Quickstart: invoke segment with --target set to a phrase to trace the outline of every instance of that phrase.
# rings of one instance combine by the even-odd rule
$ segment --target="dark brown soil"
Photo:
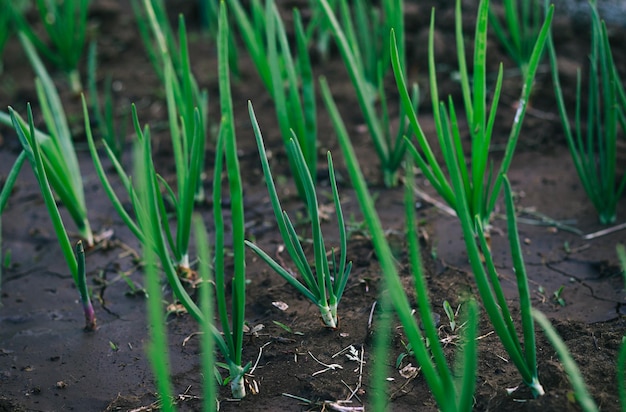
[[[113,211],[99,183],[84,143],[79,101],[70,94],[62,74],[56,79],[77,140],[91,222],[95,230],[114,229],[113,241],[88,253],[88,276],[94,296],[99,328],[95,333],[84,333],[77,293],[64,262],[31,171],[25,166],[3,217],[3,253],[11,252],[10,267],[3,272],[0,314],[0,411],[89,411],[152,410],[157,407],[153,378],[145,353],[147,334],[144,296],[132,293],[125,276],[140,290],[144,280],[135,255],[140,246]],[[381,272],[370,241],[361,228],[360,214],[329,119],[320,100],[319,127],[320,180],[323,193],[329,191],[323,159],[330,149],[338,166],[344,214],[352,220],[348,255],[355,265],[340,307],[340,329],[323,328],[317,309],[250,253],[247,258],[247,323],[265,327],[245,338],[244,359],[257,365],[247,382],[259,390],[239,402],[231,402],[227,388],[220,389],[221,410],[330,410],[324,403],[352,399],[351,406],[368,405],[374,334],[378,318],[368,327],[369,314],[380,293]],[[519,228],[533,294],[533,305],[550,317],[578,363],[595,400],[603,411],[619,411],[615,371],[617,349],[626,329],[626,297],[614,246],[626,239],[623,231],[588,241],[577,234],[555,228],[521,223]],[[521,216],[538,221],[529,212],[536,211],[588,233],[602,228],[579,182],[560,131],[548,68],[542,65],[510,174]],[[173,175],[173,162],[165,131],[166,112],[163,92],[144,52],[127,2],[94,0],[90,23],[99,43],[100,78],[111,75],[116,83],[117,118],[126,116],[131,102],[137,103],[140,119],[156,130],[155,154],[161,175]],[[274,256],[280,243],[263,180],[246,107],[247,100],[253,101],[276,175],[287,176],[279,189],[283,205],[293,216],[305,210],[296,195],[270,100],[243,48],[239,49],[241,77],[233,83],[238,142],[245,186],[247,233]],[[483,313],[480,323],[479,365],[475,410],[578,411],[567,377],[554,351],[538,330],[539,375],[548,394],[537,400],[523,387],[508,396],[506,390],[523,384]],[[447,299],[455,309],[468,293],[477,294],[457,220],[423,200],[419,210],[424,258],[432,305],[441,318],[441,335],[452,358],[459,340],[447,325],[441,303]],[[362,124],[355,97],[339,57],[333,54],[328,62],[317,58],[315,72],[326,75],[356,147],[383,223],[396,250],[408,296],[415,302],[403,239],[404,228],[402,188],[383,189],[377,166],[378,162]],[[438,61],[442,62],[439,78],[442,97],[451,92],[459,100],[458,85],[451,76],[455,66],[452,9],[448,2],[431,1],[406,4],[410,73],[422,88],[421,120],[428,136],[434,137],[426,79],[426,30],[431,6],[437,2]],[[198,325],[185,313],[168,317],[171,372],[180,410],[199,410],[202,381],[199,363]],[[404,378],[394,363],[404,350],[402,329],[394,325],[388,354],[389,406],[394,410],[437,410],[422,376]],[[30,65],[14,39],[4,51],[5,70],[0,79],[0,108],[10,105],[24,113],[26,102],[33,102],[36,117],[40,117]],[[219,115],[215,42],[200,34],[198,24],[189,13],[193,67],[201,85],[210,91],[210,116],[216,129]],[[555,22],[557,49],[562,53],[564,88],[574,85],[575,67],[586,62],[587,31],[563,16]],[[494,71],[501,60],[512,75],[506,77],[494,144],[497,157],[506,139],[515,111],[520,79],[511,62],[494,41],[489,48],[490,68]],[[503,220],[495,219],[493,234],[494,255],[515,318],[516,292]],[[6,175],[20,148],[14,132],[1,128],[0,174]],[[363,368],[339,352],[351,345],[364,354]],[[617,26],[610,31],[615,51],[625,46],[626,31]],[[338,243],[332,219],[323,225],[329,244]],[[209,139],[207,171],[213,167],[214,136]],[[620,71],[626,74],[626,55],[615,53]],[[436,198],[432,189],[420,175],[417,185]],[[626,217],[626,202],[619,203],[618,222]],[[210,226],[210,205],[198,206]],[[342,367],[320,373],[325,368],[314,359]],[[562,287],[563,307],[552,295]],[[182,9],[193,13],[193,2],[183,2]],[[287,393],[311,401],[308,405],[283,394]],[[281,312],[273,302],[285,302],[289,308]],[[475,10],[466,9],[468,29]],[[275,321],[290,326],[292,334],[277,325]],[[416,361],[407,356],[400,367]]]

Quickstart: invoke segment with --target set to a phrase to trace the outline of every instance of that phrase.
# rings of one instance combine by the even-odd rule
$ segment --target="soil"
[[[97,332],[84,333],[78,296],[63,259],[32,172],[25,165],[3,216],[3,254],[10,253],[10,262],[3,272],[0,314],[0,411],[144,411],[158,409],[152,373],[146,358],[147,331],[142,271],[137,256],[140,246],[115,213],[99,183],[85,145],[79,100],[71,94],[62,74],[54,74],[76,139],[92,226],[97,230],[113,229],[114,238],[88,252],[88,276],[99,325]],[[585,241],[581,235],[602,229],[577,177],[558,120],[548,66],[544,60],[537,76],[533,97],[509,174],[520,213],[520,233],[532,290],[533,305],[550,318],[577,361],[593,397],[603,411],[617,411],[616,354],[626,330],[626,294],[614,247],[626,239],[624,231]],[[327,113],[319,101],[319,178],[322,193],[330,193],[324,160],[327,149],[332,151],[337,165],[344,214],[350,218],[349,258],[355,265],[339,308],[340,326],[337,331],[323,327],[317,309],[250,252],[247,257],[247,295],[246,318],[252,332],[246,335],[243,359],[257,365],[247,381],[257,391],[240,401],[231,401],[226,386],[218,393],[222,410],[330,410],[333,402],[351,399],[349,406],[368,405],[374,333],[377,329],[378,313],[369,327],[368,320],[381,291],[381,272],[353,193]],[[167,144],[165,95],[143,49],[128,3],[109,0],[95,0],[89,16],[91,37],[98,39],[99,85],[110,75],[115,85],[116,117],[121,123],[135,101],[141,122],[150,124],[155,136],[155,162],[164,177],[174,176],[171,149]],[[270,99],[243,47],[239,45],[239,76],[233,82],[238,144],[243,173],[248,236],[274,256],[281,244],[263,180],[246,106],[252,100],[271,156],[283,205],[293,217],[305,210],[294,189]],[[561,363],[541,332],[537,332],[539,376],[547,395],[533,400],[481,310],[476,410],[549,411],[579,410]],[[418,204],[423,255],[432,306],[440,319],[440,331],[450,358],[456,353],[458,338],[449,326],[441,305],[446,300],[456,309],[468,293],[477,294],[457,220],[424,199]],[[415,295],[408,269],[404,241],[403,188],[384,189],[375,155],[340,57],[333,51],[327,60],[315,55],[315,74],[326,76],[357,149],[358,157],[376,200],[377,210],[395,250],[407,292],[414,305]],[[407,2],[406,12],[409,72],[422,89],[421,121],[428,137],[434,138],[426,76],[426,41],[430,7],[436,5],[437,56],[441,97],[449,93],[460,103],[458,84],[454,81],[453,10],[448,1]],[[186,313],[171,313],[168,317],[170,366],[179,410],[200,410],[203,378],[199,366],[198,325]],[[398,368],[396,361],[405,350],[402,329],[394,324],[388,355],[388,404],[393,411],[438,409],[421,375],[403,376],[399,370],[415,360],[408,355]],[[215,43],[200,31],[193,2],[186,1],[171,12],[172,20],[179,10],[187,13],[193,69],[201,86],[209,89],[211,122],[216,130],[219,116]],[[33,102],[36,119],[41,120],[31,69],[15,38],[6,47],[0,87],[0,107],[12,106],[24,114],[26,102]],[[553,25],[567,102],[572,105],[575,68],[587,61],[588,27],[561,14]],[[506,74],[494,139],[494,157],[500,157],[514,114],[520,79],[514,65],[494,40],[488,47],[491,74],[502,60]],[[492,245],[504,288],[517,320],[515,278],[512,271],[504,220],[495,218]],[[5,176],[21,148],[13,131],[1,128],[0,174]],[[618,25],[609,27],[614,51],[626,45],[626,30]],[[332,218],[322,226],[329,245],[339,242]],[[535,211],[579,230],[576,234],[541,221]],[[363,354],[363,368],[340,352],[351,345]],[[207,171],[212,170],[215,136],[208,138]],[[475,17],[475,6],[465,4],[466,31]],[[626,54],[615,53],[620,73],[626,73]],[[426,193],[438,198],[420,174],[416,183]],[[210,226],[211,205],[199,204],[200,211]],[[291,6],[307,4],[293,1],[280,5],[287,20]],[[626,201],[618,206],[618,222],[626,217]],[[340,365],[326,372],[320,362]],[[309,231],[305,222],[297,226],[306,237]],[[390,99],[392,113],[397,113],[396,98]],[[130,150],[125,150],[124,163],[130,166]],[[274,302],[285,302],[289,307],[281,311]],[[166,287],[168,305],[175,302]],[[322,205],[333,207],[323,195]],[[306,403],[283,394],[310,400]],[[521,387],[509,395],[507,388]]]

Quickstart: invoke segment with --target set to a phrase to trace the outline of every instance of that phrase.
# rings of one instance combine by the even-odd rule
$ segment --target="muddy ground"
[[[91,222],[95,230],[114,229],[112,240],[88,253],[88,276],[100,328],[94,333],[82,332],[83,320],[76,290],[67,270],[32,172],[25,166],[2,219],[3,254],[10,253],[10,263],[3,273],[0,314],[0,411],[87,411],[152,410],[157,407],[153,378],[146,357],[147,332],[144,296],[140,293],[144,280],[137,258],[140,246],[112,209],[100,185],[86,149],[79,100],[70,93],[63,75],[56,73],[57,82],[77,143]],[[626,330],[626,297],[614,246],[626,239],[624,231],[586,241],[580,235],[603,229],[579,182],[567,150],[556,111],[548,67],[545,62],[539,69],[532,101],[509,174],[520,212],[520,231],[535,306],[550,317],[578,363],[594,398],[603,411],[619,411],[615,370],[617,347]],[[368,405],[373,335],[378,321],[368,327],[369,314],[381,291],[381,272],[353,193],[329,119],[320,100],[319,105],[319,177],[322,193],[330,193],[324,160],[327,149],[332,151],[338,169],[343,209],[351,224],[348,257],[355,265],[339,309],[340,327],[336,332],[323,327],[316,308],[249,252],[247,259],[247,323],[265,327],[246,336],[243,359],[257,364],[248,382],[259,390],[239,402],[230,401],[228,388],[220,389],[221,410],[321,410],[325,401],[353,400],[351,406]],[[117,118],[121,123],[135,101],[141,122],[150,124],[155,133],[155,155],[160,173],[168,178],[174,175],[171,150],[167,141],[165,96],[143,50],[129,6],[125,2],[95,0],[90,15],[90,34],[99,41],[99,83],[110,74],[114,80]],[[233,83],[238,143],[243,172],[248,236],[275,256],[281,243],[269,204],[246,107],[247,99],[253,102],[271,157],[272,166],[280,181],[279,190],[284,207],[294,216],[305,213],[292,182],[271,103],[244,49],[240,46],[240,76]],[[541,332],[537,331],[539,376],[548,394],[537,400],[523,387],[509,395],[505,391],[522,383],[482,311],[475,410],[578,410],[562,366]],[[459,338],[450,330],[441,306],[446,299],[455,309],[469,293],[477,294],[457,220],[423,199],[419,207],[424,262],[432,305],[441,318],[441,335],[452,358]],[[314,57],[316,74],[326,76],[354,142],[382,221],[395,250],[407,292],[415,304],[403,237],[404,224],[402,188],[387,189],[382,186],[376,158],[340,57],[333,53],[328,60]],[[202,384],[199,361],[198,325],[187,315],[172,313],[168,318],[171,371],[180,410],[199,410]],[[426,30],[433,0],[406,5],[409,73],[422,87],[420,118],[428,136],[434,138],[426,75]],[[393,326],[388,356],[389,404],[392,411],[437,410],[422,376],[402,376],[395,362],[405,350],[401,327]],[[41,119],[30,66],[17,41],[10,41],[4,53],[4,72],[0,78],[0,107],[12,106],[24,114],[26,102],[33,102],[36,119]],[[215,42],[201,33],[192,2],[182,2],[179,9],[188,13],[193,69],[201,85],[210,91],[210,118],[216,130],[219,115]],[[572,102],[576,66],[585,62],[589,35],[584,23],[561,15],[554,24],[567,101]],[[501,60],[507,73],[495,135],[494,156],[498,158],[508,135],[521,80],[514,65],[493,41],[487,53],[492,74]],[[454,81],[453,10],[447,1],[437,5],[437,56],[442,97],[451,92],[460,103],[458,84]],[[511,306],[517,302],[503,219],[494,219],[494,254]],[[5,177],[20,148],[14,131],[1,127],[0,172]],[[611,25],[611,40],[615,50],[623,50],[626,38],[625,28]],[[342,354],[332,357],[350,345],[363,352],[363,368]],[[577,229],[578,233],[539,223],[537,212]],[[338,235],[332,219],[323,224],[328,244],[337,245]],[[208,142],[207,171],[212,175],[215,135]],[[211,205],[202,204],[197,207],[210,227]],[[420,174],[416,182],[424,192],[437,197]],[[316,361],[340,364],[342,369],[316,373],[325,368]],[[626,55],[615,52],[620,72],[626,73]],[[474,6],[466,5],[466,31],[473,20]],[[626,202],[621,199],[617,222],[626,219]],[[311,405],[288,397],[284,393],[311,400]],[[273,302],[286,302],[288,309],[280,311]],[[407,356],[400,367],[416,362]],[[398,113],[394,97],[390,103],[393,113]],[[299,228],[306,235],[310,231],[304,222]],[[321,204],[331,206],[328,197],[322,196]],[[553,294],[562,288],[560,304]],[[212,184],[210,176],[204,183],[207,190]],[[291,333],[274,323],[287,324]],[[169,304],[174,299],[165,287]],[[130,165],[128,149],[123,159]]]

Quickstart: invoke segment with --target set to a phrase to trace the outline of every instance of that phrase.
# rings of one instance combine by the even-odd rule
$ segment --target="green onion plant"
[[[585,412],[596,412],[599,410],[595,402],[588,391],[581,373],[575,361],[572,357],[567,347],[550,322],[544,314],[534,308],[532,314],[535,320],[543,330],[550,343],[554,347],[573,388],[576,399],[581,408]]]
[[[307,167],[315,183],[317,163],[317,130],[315,89],[306,35],[301,16],[296,8],[293,13],[296,49],[297,55],[292,53],[286,31],[280,14],[273,0],[266,0],[264,7],[259,0],[252,0],[249,15],[238,0],[228,0],[245,45],[266,88],[274,101],[279,125],[284,144],[287,146],[294,135],[290,130],[293,130],[303,153]],[[296,178],[296,185],[301,198],[306,198],[304,191],[305,183]],[[298,176],[296,161],[288,152],[288,157],[294,176]]]
[[[245,268],[245,235],[243,190],[235,134],[235,123],[230,84],[229,53],[229,29],[226,3],[222,0],[220,4],[220,14],[218,38],[218,68],[220,100],[222,119],[216,157],[213,185],[213,214],[216,234],[215,239],[215,248],[216,252],[214,266],[218,314],[229,352],[224,355],[229,362],[230,384],[233,397],[242,399],[245,395],[244,374],[251,366],[251,362],[242,367],[243,330],[245,322],[245,293],[246,289]],[[232,242],[232,250],[234,257],[234,272],[232,277],[230,323],[226,302],[226,286],[224,257],[224,223],[222,210],[221,179],[223,161],[222,156],[224,157],[230,195]]]
[[[507,53],[513,60],[524,74],[528,65],[541,28],[542,9],[539,0],[503,0],[500,2],[503,8],[504,16],[504,21],[501,22],[494,7],[495,2],[492,0],[489,9],[489,22],[496,37]]]
[[[22,145],[24,152],[32,168],[42,193],[45,204],[52,221],[53,226],[61,247],[62,252],[79,293],[85,316],[86,323],[85,330],[93,332],[96,328],[96,319],[86,282],[85,258],[84,250],[81,240],[77,243],[75,255],[52,191],[48,169],[45,164],[43,144],[37,136],[30,104],[28,104],[27,111],[28,115],[26,124],[22,119],[10,106],[9,109],[10,117],[14,128]]]
[[[66,0],[62,1],[48,0],[36,0],[36,5],[49,41],[42,39],[26,20],[22,13],[16,11],[14,14],[19,30],[24,33],[40,52],[58,68],[67,74],[72,92],[77,94],[83,91],[79,72],[79,65],[85,44],[87,25],[87,13],[90,0]]]
[[[207,412],[212,412],[218,409],[217,399],[213,372],[215,368],[215,363],[214,350],[215,346],[211,328],[214,317],[212,285],[211,262],[211,253],[209,241],[204,223],[199,215],[195,215],[194,220],[194,227],[198,228],[195,233],[196,242],[198,254],[198,271],[202,282],[199,291],[200,307],[204,321],[200,324],[202,333],[200,340],[202,353],[201,354],[201,368],[203,376],[203,410]]]
[[[162,56],[163,49],[172,51],[177,50],[173,27],[170,26],[164,0],[131,0],[131,4],[137,23],[137,27],[144,44],[149,59],[159,78],[164,82],[164,67],[162,63]],[[173,53],[169,57],[174,60],[174,66],[177,70],[181,67],[177,54]],[[155,24],[159,29],[155,32],[154,30]],[[165,42],[164,47],[160,42]],[[156,24],[152,23],[156,19]]]
[[[535,395],[542,395],[544,392],[537,375],[534,328],[530,311],[531,305],[527,278],[517,231],[515,212],[509,183],[505,176],[501,179],[504,183],[508,225],[509,239],[517,281],[521,311],[523,346],[515,329],[509,309],[500,285],[497,273],[482,225],[482,221],[478,215],[472,216],[466,194],[462,176],[459,168],[450,168],[454,195],[459,200],[457,214],[460,220],[471,266],[477,283],[478,289],[486,311],[500,340],[521,374],[524,381],[531,389]],[[351,159],[353,155],[348,143],[348,137],[327,84],[324,80],[321,84],[325,103],[330,113],[344,153],[353,184],[357,185],[355,176],[358,165]],[[452,164],[458,164],[453,149],[453,138],[448,133],[444,142],[444,153],[448,154]],[[365,215],[367,209],[374,206],[359,197],[362,209]],[[356,187],[357,192],[366,191],[365,187]],[[384,250],[377,250],[377,254],[380,259]],[[370,230],[375,240],[376,236],[370,225]],[[474,239],[478,236],[478,242]]]
[[[102,100],[101,102],[97,84],[97,44],[94,40],[89,46],[87,62],[88,69],[87,74],[87,85],[89,97],[89,101],[95,118],[95,122],[98,128],[99,133],[115,155],[119,159],[123,151],[125,142],[125,132],[124,127],[116,127],[114,118],[116,105],[114,103],[112,93],[112,79],[110,75],[105,78]]]
[[[464,197],[468,205],[459,205],[460,201],[422,130],[412,106],[402,68],[402,59],[396,43],[395,34],[391,35],[391,61],[402,103],[417,141],[417,147],[410,141],[408,145],[409,152],[434,188],[458,214],[460,209],[467,206],[472,217],[478,215],[483,225],[487,226],[502,186],[504,174],[508,171],[520,132],[537,67],[545,44],[553,14],[552,6],[548,11],[528,65],[517,110],[501,164],[498,171],[494,173],[493,166],[489,161],[490,146],[502,84],[502,64],[500,66],[490,110],[487,109],[487,73],[486,60],[487,46],[488,0],[480,0],[474,39],[473,77],[471,81],[465,58],[462,24],[461,1],[456,0],[456,39],[463,100],[471,141],[471,151],[468,157],[463,152],[460,128],[452,98],[449,97],[447,104],[439,101],[434,52],[434,8],[431,15],[429,42],[429,72],[431,97],[438,142],[444,154],[445,164],[450,174],[459,172],[462,177]],[[451,138],[451,144],[447,148],[447,139]]]
[[[444,411],[469,411],[472,407],[476,375],[476,345],[477,305],[470,299],[468,306],[468,318],[463,359],[460,363],[462,369],[454,374],[449,367],[434,322],[420,256],[412,189],[412,176],[408,177],[405,198],[407,221],[407,236],[411,270],[414,280],[420,318],[425,332],[422,332],[414,316],[400,278],[390,245],[387,240],[366,183],[344,124],[333,100],[326,82],[322,79],[321,88],[323,97],[333,122],[346,162],[347,169],[358,200],[372,237],[372,241],[383,273],[389,296],[426,381],[439,408]],[[461,377],[457,382],[454,376]],[[382,395],[379,389],[377,397]]]
[[[186,39],[184,20],[180,17],[180,60],[182,64],[182,72],[178,75],[175,70],[163,31],[156,18],[151,3],[146,0],[145,5],[153,29],[161,47],[166,96],[168,109],[170,132],[176,169],[176,192],[164,179],[157,175],[160,185],[164,187],[166,194],[165,198],[158,192],[161,218],[164,222],[168,244],[179,270],[183,272],[189,270],[190,262],[188,250],[190,238],[193,211],[197,195],[201,187],[201,176],[204,166],[204,157],[206,137],[207,97],[205,92],[200,92],[191,71]],[[87,132],[89,147],[99,176],[118,212],[128,226],[138,238],[142,238],[137,225],[121,205],[117,196],[112,189],[98,155],[92,135]],[[131,178],[123,169],[117,158],[114,148],[104,139],[103,144],[108,157],[113,164],[127,191],[132,196]],[[166,222],[168,218],[165,209],[166,199],[175,206],[176,232],[172,233]],[[137,133],[141,133],[135,111],[133,107],[133,119]]]
[[[552,75],[558,109],[570,152],[578,175],[587,195],[593,204],[598,214],[600,223],[607,224],[615,222],[617,204],[626,186],[626,173],[620,179],[616,175],[616,143],[619,133],[618,123],[626,133],[626,125],[624,119],[625,99],[622,83],[614,63],[605,25],[600,19],[595,2],[590,1],[591,13],[591,46],[588,85],[588,96],[584,97],[582,91],[580,69],[578,73],[576,95],[576,104],[573,123],[566,109],[558,73],[558,62],[554,45],[550,36],[548,44]],[[585,101],[587,110],[585,122],[583,110]]]
[[[419,98],[417,85],[414,85],[410,107],[400,106],[400,125],[394,134],[390,125],[391,115],[387,105],[388,97],[385,90],[384,77],[389,67],[389,49],[387,41],[390,30],[394,30],[397,35],[397,47],[398,69],[404,71],[404,41],[403,4],[402,0],[382,2],[384,8],[382,13],[375,12],[371,3],[365,0],[359,0],[354,3],[355,17],[351,17],[349,6],[347,0],[339,0],[340,19],[337,17],[327,0],[318,0],[325,14],[357,96],[358,102],[379,160],[385,185],[389,187],[397,184],[397,171],[404,157],[406,146],[403,136],[410,133],[406,119],[405,111],[416,112]],[[377,14],[383,17],[377,19]]]
[[[234,119],[230,89],[228,58],[228,25],[226,9],[222,1],[220,13],[220,30],[218,34],[218,67],[222,113],[222,121],[217,144],[214,175],[213,200],[216,237],[215,250],[221,251],[215,255],[214,265],[216,292],[216,302],[221,325],[221,333],[203,314],[184,287],[179,276],[181,259],[174,253],[170,252],[175,244],[169,228],[163,195],[160,190],[165,183],[157,174],[153,162],[149,127],[141,128],[133,105],[133,122],[137,136],[135,148],[146,178],[143,186],[138,186],[123,169],[104,141],[104,147],[129,197],[136,220],[125,209],[111,186],[97,153],[89,122],[87,106],[83,98],[83,109],[89,146],[97,173],[116,211],[139,240],[145,244],[151,245],[159,260],[176,298],[199,323],[209,322],[214,343],[223,355],[230,375],[229,380],[233,398],[245,397],[244,375],[252,364],[242,365],[243,328],[245,321],[245,260],[243,194],[235,140]],[[235,257],[232,285],[232,311],[228,311],[226,300],[226,272],[224,250],[225,228],[222,207],[222,175],[225,159],[231,202],[233,253]],[[173,190],[164,187],[177,208],[181,206],[182,200],[175,201]],[[194,148],[194,168],[198,168],[198,150]],[[196,123],[200,121],[200,110],[195,110]],[[184,182],[190,191],[196,186],[192,183]],[[188,210],[190,220],[194,208],[190,206]],[[205,257],[202,264],[208,263]],[[145,196],[137,195],[146,192]],[[197,126],[194,133],[199,132]]]
[[[82,179],[72,137],[65,113],[60,98],[52,80],[38,56],[28,37],[20,33],[20,38],[37,76],[35,81],[37,93],[47,131],[47,135],[38,130],[33,131],[42,153],[42,161],[45,168],[47,179],[56,196],[67,210],[77,227],[79,235],[86,241],[88,247],[92,247],[94,243],[94,236],[87,215],[87,210]],[[0,111],[0,123],[14,127],[14,122],[9,114]],[[28,131],[28,124],[14,111],[14,115],[24,132]]]
[[[147,235],[142,237],[146,293],[147,317],[150,340],[146,348],[147,355],[154,374],[157,392],[159,396],[161,409],[165,411],[174,411],[172,384],[170,374],[167,338],[167,331],[163,306],[163,296],[157,261],[159,250],[159,239],[162,239],[162,232],[157,223],[156,228],[150,212],[155,212],[150,208],[154,203],[154,173],[150,166],[150,160],[145,155],[145,150],[148,145],[148,139],[142,141],[138,139],[133,150],[133,160],[135,183],[138,189],[135,204],[140,204],[146,207],[143,213],[138,214],[138,226],[147,230]]]
[[[312,43],[322,58],[322,59],[327,60],[330,53],[330,45],[332,38],[331,28],[320,5],[318,0],[309,0],[308,8],[309,8],[311,16],[310,20],[306,28],[307,40],[308,45]],[[328,2],[334,12],[337,7],[337,0],[329,0]]]
[[[279,230],[287,250],[303,280],[297,278],[252,242],[245,243],[276,272],[318,307],[325,325],[334,329],[338,327],[337,308],[346,286],[352,263],[346,263],[347,247],[347,239],[344,219],[339,198],[331,153],[327,154],[329,173],[340,238],[340,256],[337,262],[334,249],[327,251],[321,229],[317,196],[313,179],[306,165],[303,153],[294,137],[287,146],[287,151],[296,162],[297,170],[306,198],[308,215],[311,221],[314,257],[314,267],[309,264],[302,245],[288,214],[281,207],[266,154],[262,136],[251,103],[249,103],[249,109],[267,187]],[[331,256],[330,265],[327,257]]]
[[[239,29],[241,39],[246,47],[262,81],[268,91],[272,92],[272,81],[269,67],[270,62],[267,56],[267,48],[265,44],[266,28],[266,12],[261,0],[251,0],[247,8],[243,6],[239,0],[226,0],[229,8],[232,12],[233,18]],[[249,8],[249,14],[245,11]]]

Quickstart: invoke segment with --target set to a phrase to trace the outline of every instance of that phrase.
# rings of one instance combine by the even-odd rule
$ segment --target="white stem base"
[[[535,397],[537,397],[545,395],[545,392],[543,387],[539,381],[537,377],[534,377],[531,383],[528,385],[531,389],[531,390]]]
[[[230,375],[231,379],[230,386],[233,399],[243,399],[246,395],[244,376],[242,368],[238,367],[236,371],[231,368]]]
[[[333,314],[333,312],[329,306],[319,306],[322,319],[325,325],[331,328],[336,329],[338,325],[337,323],[337,319],[336,315]]]

